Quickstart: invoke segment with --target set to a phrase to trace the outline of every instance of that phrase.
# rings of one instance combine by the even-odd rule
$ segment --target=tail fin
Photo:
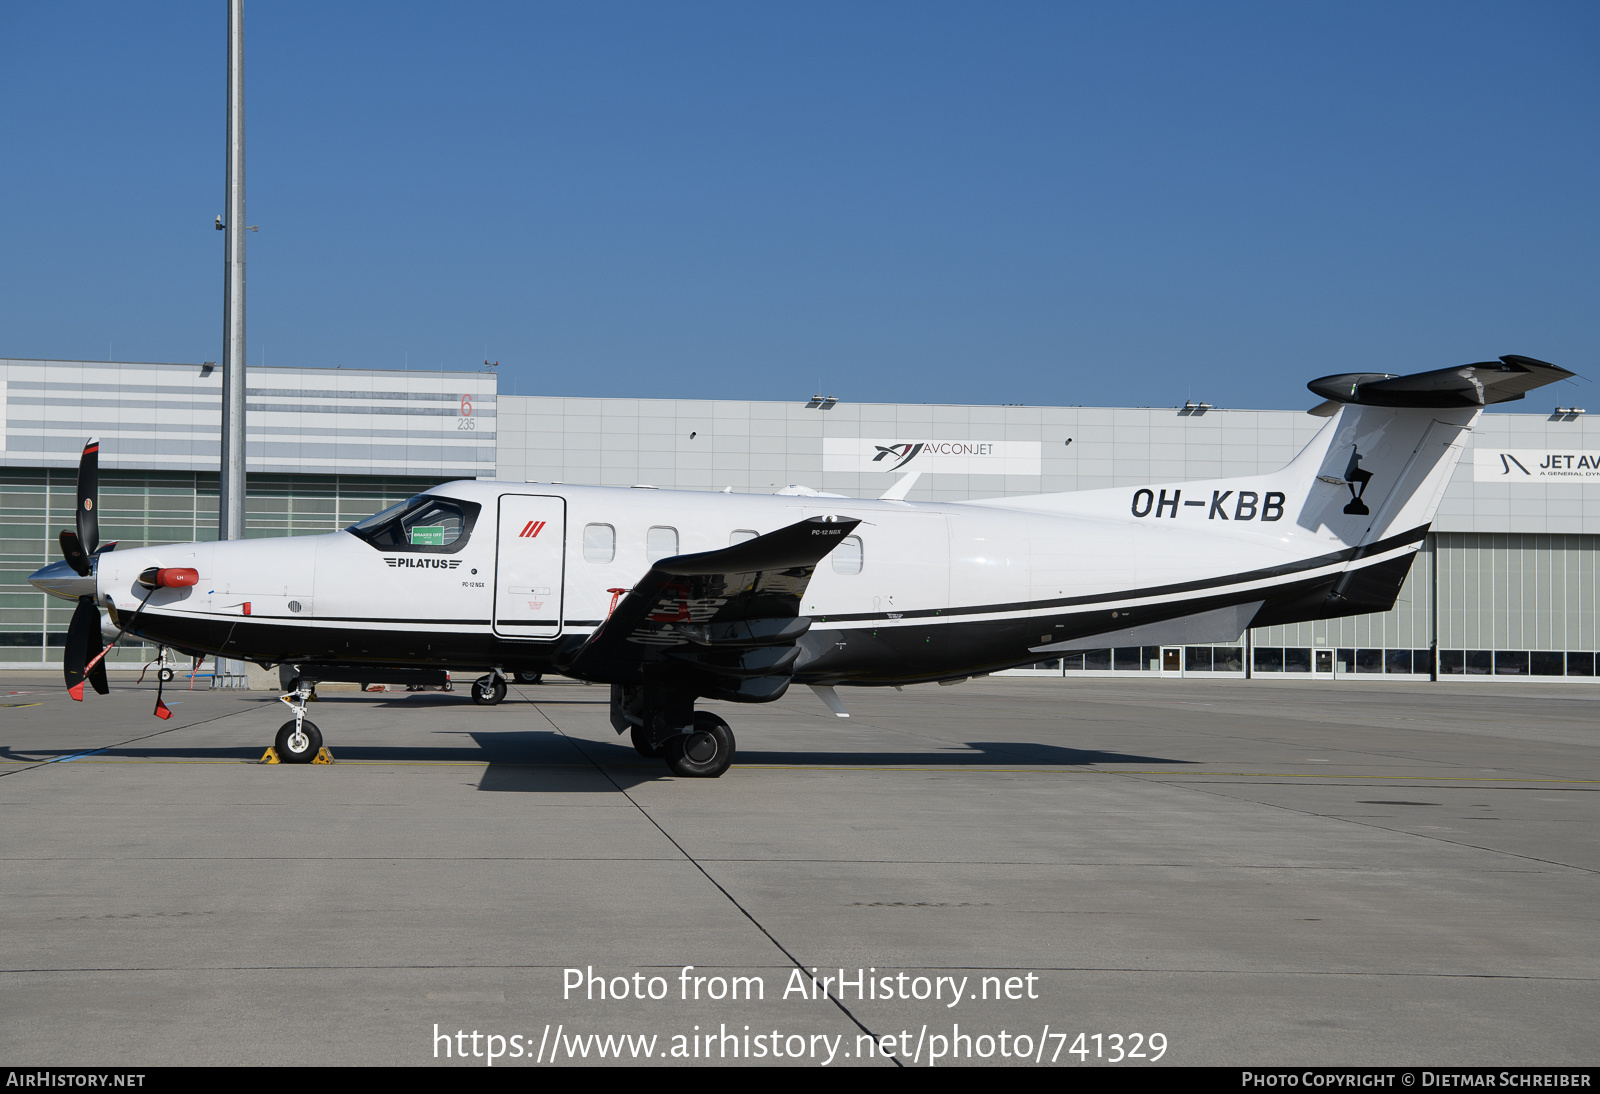
[[[1311,486],[1298,523],[1305,528],[1326,528],[1354,550],[1343,571],[1328,585],[1266,603],[1252,625],[1258,626],[1390,610],[1395,601],[1462,452],[1464,438],[1485,406],[1523,398],[1530,390],[1574,376],[1569,370],[1527,357],[1506,354],[1500,360],[1403,376],[1367,373],[1323,377],[1308,384],[1309,390],[1330,400],[1312,413],[1334,407],[1331,420],[1288,472],[1325,442],[1315,483],[1333,487],[1333,497]]]

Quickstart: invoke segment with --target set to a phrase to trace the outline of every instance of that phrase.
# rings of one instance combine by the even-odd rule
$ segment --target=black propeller
[[[80,595],[69,626],[63,660],[65,682],[73,698],[81,700],[86,678],[97,694],[107,694],[109,690],[103,658],[95,659],[102,649],[99,609],[93,595]],[[62,531],[59,536],[62,553],[69,566],[82,577],[92,575],[94,557],[100,550],[98,522],[98,438],[91,438],[86,444],[80,459],[77,481],[76,531]]]

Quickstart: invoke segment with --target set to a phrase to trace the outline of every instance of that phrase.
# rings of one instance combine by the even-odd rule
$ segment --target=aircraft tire
[[[542,683],[542,672],[518,672],[514,675],[518,683],[533,685]]]
[[[507,692],[507,686],[504,680],[494,676],[485,676],[474,682],[471,691],[473,703],[480,705],[497,705],[505,699]]]
[[[161,668],[158,672],[158,679],[163,682],[169,682],[173,680],[175,676],[175,672],[170,668]]]
[[[662,758],[664,754],[662,750],[653,747],[647,734],[643,727],[636,726],[631,728],[631,742],[637,753],[642,757],[652,759]]]
[[[274,746],[280,762],[286,764],[308,764],[313,761],[323,746],[323,739],[319,729],[314,723],[308,720],[303,720],[301,726],[303,734],[303,747],[296,749],[295,745],[301,743],[294,740],[296,725],[292,718],[282,725],[276,735]]]
[[[664,747],[669,768],[679,777],[700,778],[719,778],[731,764],[736,748],[735,738],[728,724],[718,716],[709,712],[697,711],[694,715],[694,727],[692,732],[672,738]]]

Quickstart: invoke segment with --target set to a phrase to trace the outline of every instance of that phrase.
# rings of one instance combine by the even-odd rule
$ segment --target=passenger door
[[[504,494],[499,499],[493,630],[496,635],[509,638],[550,639],[561,634],[564,584],[565,499],[557,496]]]

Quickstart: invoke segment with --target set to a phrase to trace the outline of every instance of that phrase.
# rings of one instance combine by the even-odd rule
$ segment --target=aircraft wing
[[[691,688],[711,697],[748,702],[776,700],[787,687],[799,650],[796,642],[809,628],[811,621],[799,614],[801,600],[817,564],[860,524],[857,519],[812,517],[728,548],[662,559],[625,595],[602,625],[558,666],[562,672],[581,679],[620,684],[656,683]]]

